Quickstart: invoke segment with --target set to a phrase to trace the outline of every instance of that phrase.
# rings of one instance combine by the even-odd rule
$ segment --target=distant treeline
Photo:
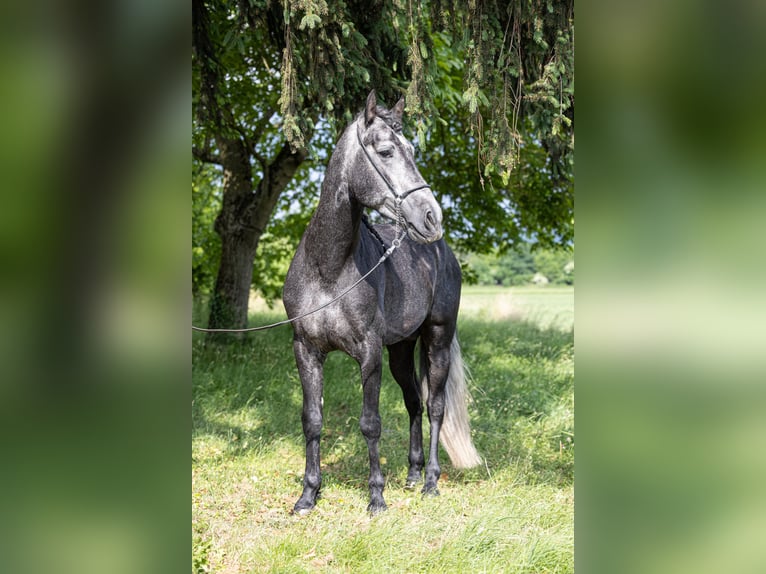
[[[501,254],[468,254],[461,257],[464,263],[464,275],[467,283],[476,283],[482,285],[497,285],[510,286],[536,284],[574,285],[574,249],[530,249],[529,245],[525,244]]]

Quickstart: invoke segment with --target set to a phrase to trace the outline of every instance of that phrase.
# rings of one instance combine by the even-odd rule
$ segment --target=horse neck
[[[354,158],[353,141],[349,136],[350,130],[346,130],[335,149],[328,165],[322,185],[320,199],[315,213],[307,229],[304,246],[307,255],[318,267],[322,276],[329,279],[334,279],[340,274],[347,263],[352,257],[358,241],[363,208],[350,194],[347,175],[350,165]]]

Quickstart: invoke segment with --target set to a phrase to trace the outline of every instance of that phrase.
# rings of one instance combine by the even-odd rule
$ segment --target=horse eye
[[[393,156],[394,152],[394,148],[385,148],[378,151],[379,155],[380,155],[385,158],[389,158]]]

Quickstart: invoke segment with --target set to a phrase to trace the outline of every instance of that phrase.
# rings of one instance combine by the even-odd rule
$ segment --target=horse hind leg
[[[421,350],[421,372],[425,373],[424,384],[424,394],[428,394],[427,404],[431,429],[429,457],[423,494],[438,494],[437,485],[440,474],[440,468],[438,460],[438,446],[440,441],[455,468],[470,468],[481,464],[482,460],[472,441],[467,407],[467,403],[470,399],[460,347],[454,329],[436,328],[432,333],[429,344]]]
[[[430,425],[430,438],[428,462],[425,471],[425,483],[422,490],[423,494],[439,495],[437,485],[441,470],[438,458],[440,433],[445,413],[445,389],[450,367],[450,345],[454,332],[454,326],[451,330],[442,326],[432,326],[427,335],[420,350],[421,374],[423,378],[424,394],[427,390],[427,409]]]
[[[414,358],[415,341],[404,341],[397,344],[389,346],[389,367],[394,378],[401,388],[410,423],[409,464],[406,487],[412,489],[422,481],[422,474],[425,463],[422,433],[422,418],[423,408],[418,381],[415,373]]]

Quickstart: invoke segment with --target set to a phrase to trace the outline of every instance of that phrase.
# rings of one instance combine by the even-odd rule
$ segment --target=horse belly
[[[427,317],[426,309],[429,307],[426,301],[420,301],[416,304],[406,305],[386,306],[385,315],[385,333],[383,338],[385,346],[405,340],[417,338],[421,326],[425,321]]]

